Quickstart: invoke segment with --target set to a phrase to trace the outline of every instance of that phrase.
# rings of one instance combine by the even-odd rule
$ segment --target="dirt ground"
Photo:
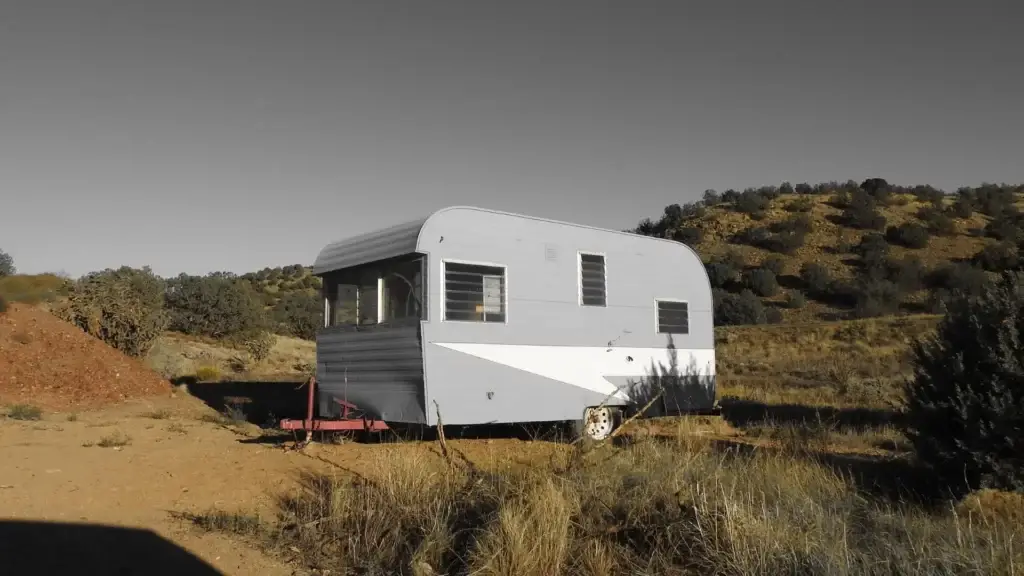
[[[292,486],[302,470],[369,473],[393,451],[412,451],[443,463],[435,442],[314,444],[299,452],[288,443],[259,441],[260,429],[251,425],[229,425],[216,421],[216,412],[189,394],[179,393],[174,396],[132,401],[112,408],[74,414],[45,413],[39,421],[0,419],[0,521],[23,520],[96,524],[147,529],[180,546],[227,575],[291,575],[304,573],[232,537],[206,533],[173,516],[175,512],[203,512],[212,508],[273,516],[273,497]],[[507,438],[450,441],[451,446],[479,464],[493,462],[535,464],[559,448],[557,444]],[[128,438],[126,446],[103,446],[104,440]],[[138,573],[149,573],[143,565]]]
[[[146,528],[176,543],[228,575],[265,574],[269,576],[294,574],[288,567],[239,542],[214,534],[203,534],[172,516],[172,512],[201,512],[213,506],[235,509],[269,510],[274,492],[301,469],[324,464],[297,452],[270,445],[241,443],[245,435],[205,419],[214,413],[195,399],[180,395],[176,398],[138,401],[105,410],[79,414],[71,422],[68,415],[47,414],[39,421],[0,420],[0,520],[45,520]],[[118,447],[99,447],[103,438],[130,437],[130,444]]]

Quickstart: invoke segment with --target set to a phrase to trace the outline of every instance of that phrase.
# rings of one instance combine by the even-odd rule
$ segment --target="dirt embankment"
[[[48,411],[72,411],[93,409],[135,398],[168,395],[171,391],[171,384],[148,368],[140,361],[123,354],[77,328],[40,309],[22,305],[12,305],[0,318],[0,404],[30,404]]]

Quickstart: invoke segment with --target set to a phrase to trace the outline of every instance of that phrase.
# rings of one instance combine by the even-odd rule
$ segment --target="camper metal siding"
[[[428,254],[429,278],[428,310],[431,321],[423,324],[427,403],[437,400],[446,423],[537,421],[580,418],[583,406],[600,404],[606,396],[440,346],[436,343],[466,343],[566,347],[565,362],[571,362],[568,347],[601,347],[614,357],[619,349],[664,349],[671,345],[680,351],[680,363],[685,370],[691,350],[713,356],[714,345],[712,292],[706,272],[696,252],[681,243],[633,234],[481,209],[460,207],[440,210],[424,222],[416,252]],[[499,264],[507,267],[506,323],[444,322],[442,260]],[[606,270],[606,307],[580,306],[578,252],[604,254]],[[671,336],[657,333],[656,298],[689,302],[690,333]],[[702,403],[710,402],[705,392],[687,395]],[[611,373],[605,379],[618,385],[626,381]],[[702,384],[713,392],[713,376],[704,378]],[[432,411],[427,411],[428,422],[433,423]]]
[[[381,230],[374,231],[333,243],[323,248],[317,257],[313,266],[313,273],[318,275],[371,262],[409,254],[415,252],[418,236],[426,219],[421,218],[415,221],[405,223]]]
[[[335,327],[322,329],[317,336],[317,368],[319,411],[322,416],[338,416],[340,409],[334,398],[351,402],[374,418],[395,422],[425,423],[423,373],[423,358],[419,324],[400,326],[369,326],[355,329],[348,327]]]

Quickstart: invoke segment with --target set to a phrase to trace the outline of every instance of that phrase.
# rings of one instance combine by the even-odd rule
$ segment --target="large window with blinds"
[[[658,333],[673,334],[688,334],[688,303],[682,301],[658,300],[656,303],[657,327]]]
[[[443,262],[445,291],[444,296],[444,320],[449,321],[487,322],[504,323],[506,318],[507,297],[506,292],[506,268],[501,266],[449,262]]]
[[[605,256],[597,254],[579,253],[579,264],[580,304],[584,306],[593,306],[602,307],[606,306],[606,279]]]

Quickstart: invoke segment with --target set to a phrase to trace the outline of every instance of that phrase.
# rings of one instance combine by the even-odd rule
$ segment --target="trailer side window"
[[[688,334],[688,303],[684,302],[659,300],[657,303],[657,321],[658,333],[675,334]]]
[[[444,309],[444,319],[453,321],[504,322],[506,313],[505,269],[501,267],[444,262],[445,292]]]
[[[605,259],[603,255],[580,253],[580,303],[584,306],[606,306],[606,280]]]

